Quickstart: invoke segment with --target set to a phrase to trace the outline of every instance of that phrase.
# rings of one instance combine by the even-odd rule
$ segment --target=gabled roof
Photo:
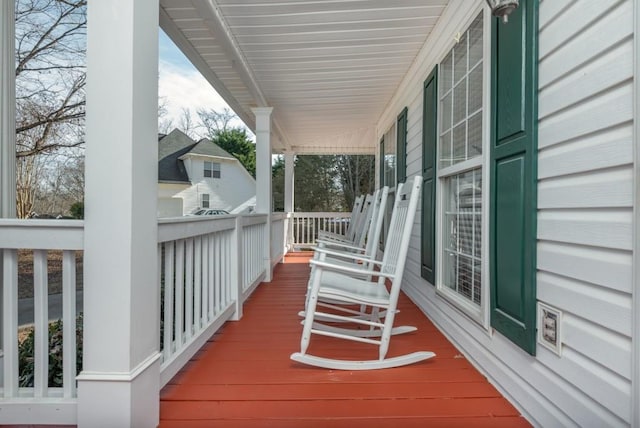
[[[159,135],[158,157],[159,161],[158,172],[158,181],[164,181],[190,183],[189,177],[182,160],[178,159],[183,155],[187,153],[196,143],[189,137],[178,129],[175,129],[167,135]]]
[[[209,140],[202,138],[199,142],[195,144],[187,154],[203,155],[229,159],[236,160],[236,158]]]
[[[207,156],[237,160],[236,158],[209,140],[204,138],[196,142],[187,135],[178,129],[175,129],[167,135],[159,134],[159,141],[158,154],[159,162],[158,177],[159,181],[183,183],[190,184],[190,180],[182,159],[186,155],[194,155]]]

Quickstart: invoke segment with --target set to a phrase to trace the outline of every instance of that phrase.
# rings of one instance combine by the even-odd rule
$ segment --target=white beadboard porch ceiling
[[[449,0],[160,0],[160,23],[162,28],[249,127],[254,128],[253,107],[272,106],[274,131],[273,152],[293,151],[297,153],[374,153],[377,142],[374,126],[447,4]]]

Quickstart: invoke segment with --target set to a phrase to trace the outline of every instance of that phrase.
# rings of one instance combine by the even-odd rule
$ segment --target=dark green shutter
[[[524,0],[505,24],[496,18],[492,21],[492,120],[490,156],[490,248],[491,305],[491,325],[528,353],[535,355],[536,331],[536,243],[537,111],[537,0]]]
[[[436,208],[436,150],[438,137],[437,132],[437,110],[438,102],[437,79],[437,65],[424,82],[423,99],[423,115],[422,168],[423,185],[422,194],[422,222],[421,255],[421,276],[432,284],[435,284],[435,230]]]
[[[384,142],[384,138],[382,138],[380,142],[380,146],[379,173],[379,188],[380,188],[384,187],[385,183],[385,155]]]
[[[396,128],[397,132],[397,148],[396,152],[397,158],[397,183],[406,182],[406,155],[407,149],[407,115],[408,109],[406,106],[397,117],[397,124]]]

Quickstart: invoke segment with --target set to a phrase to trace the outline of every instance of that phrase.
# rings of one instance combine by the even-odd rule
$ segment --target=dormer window
[[[204,177],[207,178],[207,177],[212,178],[220,178],[221,174],[220,163],[216,163],[204,161]]]

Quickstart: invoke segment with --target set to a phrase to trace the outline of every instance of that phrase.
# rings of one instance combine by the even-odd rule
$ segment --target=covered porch
[[[354,427],[358,426],[381,427],[522,427],[530,425],[518,412],[465,358],[405,296],[400,300],[398,322],[417,326],[419,330],[412,334],[396,336],[392,340],[390,356],[412,352],[419,348],[434,351],[438,357],[411,366],[377,371],[343,371],[320,369],[289,361],[290,352],[299,348],[301,325],[297,314],[303,303],[309,272],[308,255],[291,253],[275,268],[272,283],[261,285],[245,304],[243,320],[223,326],[160,392],[160,427]],[[313,339],[311,352],[329,357],[349,359],[376,359],[377,348],[368,344],[340,341],[322,336]]]
[[[400,313],[419,326],[419,332],[393,341],[396,350],[422,343],[439,356],[435,360],[399,369],[361,373],[329,371],[298,366],[287,357],[298,348],[300,328],[297,312],[302,305],[308,272],[307,259],[288,258],[297,222],[293,210],[293,161],[296,154],[377,154],[378,139],[397,120],[393,114],[383,115],[410,67],[432,54],[423,47],[434,28],[446,28],[448,17],[467,5],[465,0],[406,0],[401,8],[384,2],[331,1],[335,9],[325,10],[313,1],[292,2],[293,12],[280,5],[257,1],[112,0],[91,2],[88,11],[87,119],[85,221],[15,221],[12,166],[15,149],[12,81],[13,45],[2,43],[0,215],[0,271],[2,326],[0,423],[96,426],[185,426],[188,418],[197,426],[265,426],[353,426],[365,420],[370,426],[424,426],[520,426],[528,423],[404,296]],[[159,24],[256,135],[257,166],[256,215],[228,216],[211,219],[177,218],[157,221],[157,37]],[[34,322],[33,383],[22,387],[18,345],[18,249],[33,252]],[[48,251],[62,251],[63,315],[63,371],[60,385],[50,385],[48,326]],[[285,213],[272,212],[271,157],[275,152],[285,155]],[[75,287],[79,252],[83,252],[84,303],[82,369],[78,376]],[[0,16],[2,42],[13,40],[11,1],[4,1]],[[366,346],[329,346],[338,355],[368,352]],[[303,236],[306,244],[312,244],[316,220]],[[485,3],[476,1],[469,15]]]

